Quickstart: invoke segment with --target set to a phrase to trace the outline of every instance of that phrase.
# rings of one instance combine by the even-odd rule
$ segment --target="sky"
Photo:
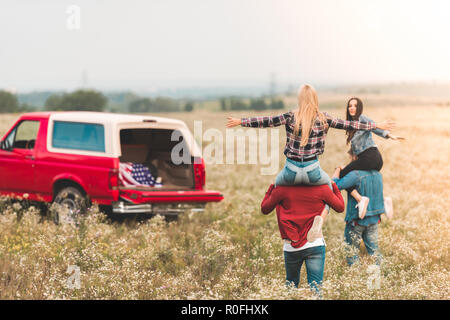
[[[267,85],[272,74],[278,83],[325,85],[428,81],[450,82],[450,0],[314,0],[150,0],[146,1],[124,0],[69,1],[63,0],[0,0],[0,87],[18,91],[45,90],[72,90],[84,85],[104,90],[156,90],[162,88],[191,87],[250,86]]]

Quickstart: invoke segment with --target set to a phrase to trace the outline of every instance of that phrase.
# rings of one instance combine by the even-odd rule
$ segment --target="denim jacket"
[[[355,199],[348,193],[345,221],[350,222],[357,219],[358,224],[364,225],[364,220],[369,219],[374,216],[378,215],[385,212],[384,204],[382,175],[376,170],[367,171],[359,170],[355,170],[347,175],[353,174],[357,179],[354,180],[356,189],[362,196],[367,196],[370,200],[367,209],[366,215],[363,220],[359,220],[358,212],[358,208],[355,207],[357,203]],[[344,188],[348,188],[349,186],[340,185]],[[340,179],[341,180],[346,179],[344,178]]]
[[[390,133],[387,130],[375,129],[372,130],[357,130],[351,140],[351,146],[354,153],[358,155],[364,151],[371,147],[377,147],[372,138],[372,132],[382,137],[387,139],[387,135]],[[358,121],[373,123],[373,120],[361,114]]]

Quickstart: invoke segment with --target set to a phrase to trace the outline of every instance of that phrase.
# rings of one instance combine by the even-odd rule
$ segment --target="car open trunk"
[[[120,130],[121,157],[119,158],[121,165],[119,179],[121,183],[120,189],[130,189],[150,191],[168,191],[191,190],[195,189],[195,185],[193,161],[189,164],[174,164],[171,158],[171,153],[174,146],[181,142],[179,141],[170,141],[174,129],[146,128],[126,128]]]

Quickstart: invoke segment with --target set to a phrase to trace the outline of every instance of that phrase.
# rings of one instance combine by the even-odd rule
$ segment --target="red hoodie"
[[[292,246],[298,248],[304,245],[307,241],[307,233],[311,227],[315,216],[320,215],[325,206],[325,203],[338,212],[344,212],[344,200],[336,184],[333,181],[333,193],[328,185],[310,186],[301,185],[291,186],[279,186],[275,187],[271,184],[261,204],[261,210],[263,214],[269,214],[276,206],[276,210],[279,228],[282,239],[288,239],[292,241]]]

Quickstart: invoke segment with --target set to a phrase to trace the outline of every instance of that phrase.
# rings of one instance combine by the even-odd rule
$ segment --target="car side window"
[[[105,147],[104,126],[101,124],[87,123],[63,121],[54,121],[52,140],[52,147],[57,148],[83,150],[101,152],[105,152]]]
[[[13,149],[12,148],[16,132],[17,126],[9,133],[9,135],[4,139],[6,140],[2,141],[1,148],[7,150]]]
[[[24,120],[19,123],[8,136],[5,140],[6,140],[7,145],[13,148],[26,149],[34,149],[36,140],[38,133],[40,121],[34,120]]]

